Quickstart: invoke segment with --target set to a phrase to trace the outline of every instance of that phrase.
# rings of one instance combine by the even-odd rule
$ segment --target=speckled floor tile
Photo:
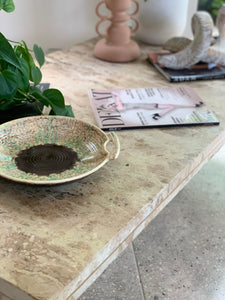
[[[171,300],[225,300],[225,249],[225,189],[224,185],[225,177],[225,153],[224,149],[218,155],[207,164],[177,196],[149,225],[139,236],[134,242],[134,250],[137,260],[146,300],[166,299]]]
[[[125,299],[134,300],[144,300],[143,296],[136,264],[135,257],[133,251],[133,247],[130,245],[103,273],[96,281],[92,286],[88,288],[85,292],[78,300],[127,300]]]

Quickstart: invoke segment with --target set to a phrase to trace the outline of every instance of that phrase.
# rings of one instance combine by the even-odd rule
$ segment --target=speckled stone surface
[[[215,113],[221,124],[217,126],[153,129],[122,131],[118,133],[121,144],[121,151],[118,159],[109,163],[90,176],[77,182],[55,187],[33,187],[11,182],[0,177],[0,292],[15,300],[37,299],[60,300],[78,298],[82,293],[118,255],[145,227],[195,174],[200,168],[225,142],[225,133],[224,80],[188,82]],[[142,55],[137,61],[125,64],[113,64],[93,58],[93,48],[96,40],[92,40],[64,51],[54,52],[48,56],[46,64],[43,69],[43,81],[50,82],[52,87],[61,89],[68,103],[72,105],[77,118],[95,124],[95,120],[89,103],[87,91],[90,88],[130,88],[169,85],[146,61],[146,53],[150,50],[150,46],[141,46]]]

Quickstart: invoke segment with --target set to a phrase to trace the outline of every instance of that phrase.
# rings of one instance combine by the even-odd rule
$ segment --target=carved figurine
[[[209,13],[203,11],[199,11],[195,13],[192,19],[192,31],[195,39],[191,40],[183,37],[176,37],[171,39],[166,42],[163,48],[172,52],[172,54],[164,55],[160,55],[158,58],[158,62],[166,67],[173,69],[180,69],[187,68],[199,62],[200,61],[208,63],[212,63],[216,65],[221,64],[225,64],[225,4],[219,10],[217,18],[216,23],[218,30],[219,36],[216,40],[212,37],[214,24],[212,18]]]

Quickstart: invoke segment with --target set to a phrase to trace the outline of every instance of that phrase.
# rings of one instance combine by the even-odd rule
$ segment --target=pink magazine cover
[[[98,125],[101,129],[112,130],[130,128],[140,128],[150,127],[173,126],[200,125],[218,125],[219,123],[214,114],[206,106],[203,101],[196,93],[193,89],[187,86],[180,86],[178,87],[162,87],[113,90],[103,90],[91,89],[88,91],[90,100]]]

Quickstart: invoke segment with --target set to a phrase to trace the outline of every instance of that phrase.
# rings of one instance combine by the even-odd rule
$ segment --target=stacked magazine
[[[124,129],[169,126],[205,125],[218,125],[219,122],[213,112],[205,105],[203,101],[192,88],[185,86],[173,87],[162,87],[113,90],[107,90],[89,89],[89,98],[99,127],[104,130],[113,130]]]
[[[157,60],[158,55],[160,55],[163,53],[148,53],[148,60],[159,73],[170,82],[178,82],[187,81],[202,80],[223,79],[225,78],[225,66],[223,65],[206,64],[201,62],[192,66],[189,68],[182,69],[178,70],[171,69],[164,66],[158,63]]]

